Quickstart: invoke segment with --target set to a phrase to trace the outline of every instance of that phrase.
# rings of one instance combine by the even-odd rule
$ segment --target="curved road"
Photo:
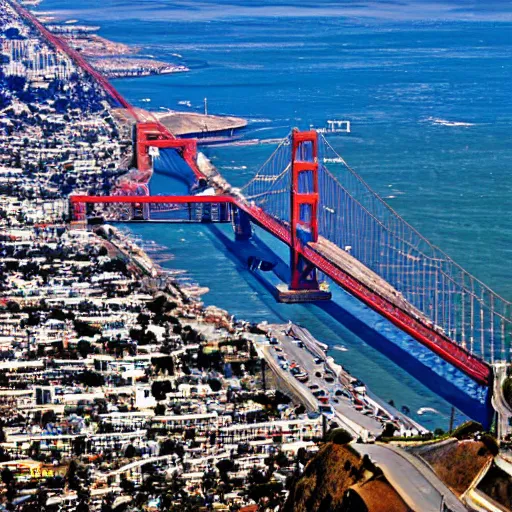
[[[467,509],[439,478],[421,461],[397,448],[379,444],[353,444],[352,447],[362,455],[367,454],[374,463],[381,468],[387,479],[410,508],[416,512],[440,512],[444,510],[452,512],[467,512]],[[442,509],[443,497],[446,508]]]

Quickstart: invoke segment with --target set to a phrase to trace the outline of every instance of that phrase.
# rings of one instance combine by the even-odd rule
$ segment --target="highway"
[[[373,462],[382,469],[385,476],[409,507],[416,512],[443,512],[442,504],[444,500],[445,509],[451,512],[467,512],[466,508],[439,478],[421,461],[397,448],[379,444],[361,444],[353,443],[352,447],[362,455],[368,455]]]
[[[366,408],[366,414],[355,409],[350,398],[346,396],[335,396],[335,391],[344,389],[336,379],[331,383],[326,382],[324,364],[315,364],[315,356],[305,348],[301,348],[295,340],[285,334],[284,330],[286,326],[280,326],[272,326],[270,333],[278,340],[279,344],[265,347],[266,360],[271,359],[273,368],[292,386],[300,393],[308,398],[309,403],[312,398],[316,405],[315,410],[321,405],[317,398],[313,397],[310,386],[319,386],[313,391],[324,390],[330,399],[329,404],[334,408],[337,423],[344,427],[357,437],[361,436],[366,439],[369,433],[375,436],[379,435],[383,428],[381,423],[369,415],[372,411]],[[287,370],[283,370],[280,365],[279,356],[284,357],[289,364],[295,363],[309,374],[309,380],[305,383],[301,383]]]

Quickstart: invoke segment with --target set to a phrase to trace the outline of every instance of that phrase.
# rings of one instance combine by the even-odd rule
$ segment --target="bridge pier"
[[[235,235],[235,241],[246,241],[252,238],[252,228],[249,216],[242,210],[232,204],[231,208],[232,208],[231,214],[233,230]]]

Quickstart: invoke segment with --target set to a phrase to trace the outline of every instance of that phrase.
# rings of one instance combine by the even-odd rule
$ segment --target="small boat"
[[[422,415],[426,413],[440,414],[440,412],[433,408],[427,407],[421,407],[417,412],[418,415]]]
[[[348,347],[347,349],[344,345],[335,345],[333,348],[333,349],[344,352],[348,351]]]

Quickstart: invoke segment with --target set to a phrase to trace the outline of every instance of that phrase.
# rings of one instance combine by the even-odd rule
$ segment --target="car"
[[[298,347],[304,349],[305,347],[304,343],[301,341],[300,340],[297,344]]]
[[[347,390],[343,389],[337,389],[335,392],[335,396],[339,397],[343,396],[347,398],[351,398],[351,396],[349,392]]]
[[[315,372],[315,377],[319,378],[323,377],[322,376],[321,372]]]
[[[326,393],[323,389],[319,389],[319,390],[313,392],[313,395],[316,397],[325,396],[326,394]]]
[[[339,404],[339,400],[336,398],[334,398],[332,399],[333,403],[338,404]]]
[[[314,390],[320,389],[318,388],[320,387],[316,384],[313,384],[309,386],[309,389]]]
[[[327,376],[323,379],[328,383],[334,383],[335,381],[335,379],[334,378],[330,376]]]
[[[352,382],[353,388],[355,392],[362,394],[366,393],[366,387],[364,383],[361,380],[357,379],[356,380]]]
[[[280,361],[286,361],[286,358],[282,355],[278,355],[277,359]]]
[[[274,350],[277,352],[283,352],[283,349],[281,347],[275,346],[274,345]]]
[[[316,364],[320,364],[324,363],[324,360],[318,357],[314,358],[315,365]]]
[[[277,339],[278,338],[272,337],[269,342],[272,345],[278,345],[279,343]]]
[[[323,404],[319,406],[319,412],[323,415],[327,417],[328,419],[332,419],[334,416],[334,410],[333,410],[331,405],[327,405]]]

